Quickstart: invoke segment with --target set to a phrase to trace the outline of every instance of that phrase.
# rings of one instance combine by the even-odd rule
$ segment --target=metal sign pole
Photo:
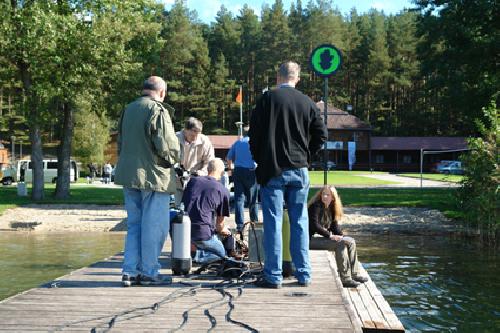
[[[328,77],[334,74],[339,69],[342,62],[342,57],[340,51],[334,46],[330,44],[322,44],[312,51],[309,59],[311,67],[316,74],[324,78],[324,90],[323,94],[324,110],[324,120],[327,130],[328,128],[328,124],[327,119],[328,115],[327,111],[328,109],[327,105],[328,91]],[[327,141],[324,145],[324,153],[323,157],[324,167],[324,185],[327,185],[328,179],[327,180],[328,170],[328,135],[327,137]]]
[[[243,136],[243,115],[242,98],[243,100],[242,93],[242,85],[240,85],[239,96],[241,96],[240,107],[240,117],[239,134],[241,136]]]
[[[324,89],[323,93],[324,109],[324,119],[325,125],[328,129],[328,124],[327,119],[328,121],[328,115],[327,111],[328,109],[327,105],[328,93],[328,77],[324,77]],[[328,169],[327,165],[328,155],[327,143],[326,142],[324,145],[324,153],[323,157],[324,167],[324,185],[327,185],[328,183],[327,177]],[[328,142],[328,136],[327,138],[327,142]]]

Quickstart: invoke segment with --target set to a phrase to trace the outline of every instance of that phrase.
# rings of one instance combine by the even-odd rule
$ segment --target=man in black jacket
[[[327,137],[326,127],[319,115],[319,110],[311,99],[294,88],[300,78],[300,66],[294,62],[285,62],[280,66],[277,77],[277,88],[262,95],[253,111],[250,124],[250,148],[254,159],[257,164],[256,174],[257,180],[261,187],[261,195],[264,229],[264,243],[265,257],[264,278],[256,284],[262,287],[280,288],[282,279],[282,228],[283,202],[286,201],[290,223],[290,250],[296,270],[296,277],[300,286],[308,286],[311,282],[311,271],[308,251],[309,247],[307,201],[309,187],[308,164],[311,158],[321,147]]]

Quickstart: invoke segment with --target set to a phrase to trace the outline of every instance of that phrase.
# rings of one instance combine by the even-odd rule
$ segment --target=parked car
[[[441,160],[441,161],[435,164],[431,171],[441,173],[442,168],[443,168],[454,162],[458,162],[457,161],[451,160]]]
[[[463,174],[463,170],[461,162],[457,161],[450,163],[440,169],[440,173],[447,174],[459,174],[459,175]]]
[[[16,181],[16,168],[11,165],[10,165],[6,167],[3,167],[1,171],[0,170],[1,176],[1,183],[4,185],[10,185],[14,182]]]
[[[310,170],[324,170],[324,162],[322,161],[313,161],[310,166]],[[327,170],[333,170],[337,167],[336,166],[335,162],[331,161],[327,161],[326,166],[327,164]]]
[[[28,183],[32,182],[33,175],[32,164],[31,160],[18,160],[16,164],[3,171],[3,176],[1,180],[3,185],[9,185],[14,182],[23,181]],[[58,161],[55,159],[45,159],[42,161],[43,165],[43,178],[45,183],[55,183],[57,179],[57,173]],[[79,172],[77,164],[74,160],[70,160],[70,182],[76,182],[79,176]]]

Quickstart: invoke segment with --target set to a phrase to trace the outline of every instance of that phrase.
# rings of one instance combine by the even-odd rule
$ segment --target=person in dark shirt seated
[[[229,202],[229,192],[219,181],[224,171],[224,164],[221,159],[217,158],[209,161],[207,170],[209,175],[205,176],[192,177],[187,186],[183,194],[182,201],[191,220],[191,241],[196,245],[197,249],[194,261],[203,264],[209,263],[226,257],[226,251],[218,235],[223,236],[231,235],[230,231],[224,225],[224,217],[230,215]]]
[[[369,281],[366,277],[359,275],[359,266],[355,241],[352,237],[344,236],[338,224],[343,216],[342,202],[335,188],[336,187],[326,185],[312,197],[308,204],[309,226],[309,233],[310,237],[317,233],[331,240],[335,247],[335,255],[338,269],[343,286],[347,288],[356,288],[361,283]]]

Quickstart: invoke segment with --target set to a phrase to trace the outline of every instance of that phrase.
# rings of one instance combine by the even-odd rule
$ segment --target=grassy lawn
[[[437,181],[454,182],[458,183],[459,182],[463,179],[463,175],[456,175],[436,174],[435,174],[426,173],[422,174],[423,179],[433,180]],[[415,178],[420,178],[420,173],[404,173],[402,174],[398,174],[396,175]]]
[[[454,218],[459,217],[460,214],[457,209],[456,201],[454,195],[457,189],[447,188],[432,188],[416,189],[394,188],[375,188],[369,189],[343,188],[338,190],[343,202],[347,206],[388,207],[416,207],[437,209],[443,212],[446,216]],[[55,200],[52,195],[54,191],[55,185],[51,184],[46,184],[45,193],[45,199],[39,203],[48,204],[60,203],[75,204],[86,204],[119,205],[123,203],[123,193],[121,188],[107,188],[82,185],[72,186],[71,191],[71,198],[66,200]],[[34,202],[28,197],[18,197],[16,187],[12,186],[2,186],[0,189],[0,215],[7,209],[31,203]],[[344,172],[335,171],[329,173],[333,175],[333,183],[337,184],[336,180],[341,179]],[[320,179],[317,183],[322,184],[323,173],[319,171],[314,175]],[[367,178],[359,176],[351,176],[349,184],[353,183],[352,179],[357,177],[372,180]],[[319,189],[311,189],[310,196],[314,194]]]
[[[71,189],[71,198],[64,200],[58,200],[52,197],[56,186],[53,184],[45,184],[45,200],[36,203],[47,204],[65,203],[70,204],[87,204],[114,205],[123,204],[123,192],[121,188],[107,188],[88,186],[73,186]],[[17,190],[15,186],[0,186],[0,215],[7,209],[35,202],[28,197],[21,197],[17,196]],[[28,195],[30,195],[30,186],[28,186]]]
[[[369,171],[328,171],[328,184],[337,185],[377,185],[392,184],[396,184],[396,182],[384,181],[362,176],[370,173]],[[309,171],[310,181],[311,185],[322,185],[324,178],[324,171]],[[386,172],[373,172],[379,174],[383,174]]]
[[[397,189],[393,188],[385,189],[368,189],[342,188],[337,190],[345,206],[368,207],[413,207],[437,209],[444,213],[447,217],[454,218],[460,217],[460,213],[457,209],[456,201],[455,197],[456,189],[441,188],[431,189],[433,188],[415,189]],[[318,190],[313,188],[308,195],[311,196]]]

